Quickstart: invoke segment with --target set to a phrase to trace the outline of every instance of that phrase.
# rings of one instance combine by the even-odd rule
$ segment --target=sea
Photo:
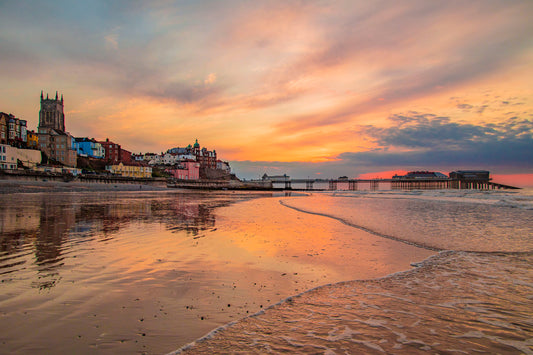
[[[120,192],[112,191],[17,193],[0,195],[0,353],[174,354],[232,353],[255,354],[274,353],[342,354],[485,353],[533,354],[533,189],[514,190],[382,190],[260,193],[225,191],[184,191]]]

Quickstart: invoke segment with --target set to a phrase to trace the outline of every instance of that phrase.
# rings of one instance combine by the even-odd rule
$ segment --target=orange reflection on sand
[[[238,255],[250,254],[253,258],[253,262],[281,272],[308,274],[310,279],[327,277],[328,282],[384,276],[390,273],[409,268],[410,262],[422,259],[432,254],[432,252],[374,236],[355,228],[346,226],[338,221],[325,217],[306,214],[281,206],[277,197],[241,203],[230,208],[233,214],[249,217],[230,220],[228,215],[227,226],[232,231],[231,240],[233,245],[239,247]],[[219,212],[224,217],[224,209]],[[233,253],[238,249],[233,248]]]

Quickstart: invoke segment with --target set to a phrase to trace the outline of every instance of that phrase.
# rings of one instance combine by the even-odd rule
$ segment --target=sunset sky
[[[67,131],[76,137],[108,138],[133,152],[159,152],[199,140],[201,146],[216,150],[220,159],[229,161],[238,177],[257,178],[264,173],[290,175],[296,177],[354,177],[386,171],[426,169],[447,172],[458,169],[486,169],[497,175],[511,175],[522,185],[533,182],[533,1],[436,1],[280,1],[100,1],[20,1],[0,1],[0,110],[26,120],[30,129],[37,129],[40,93],[64,94]]]

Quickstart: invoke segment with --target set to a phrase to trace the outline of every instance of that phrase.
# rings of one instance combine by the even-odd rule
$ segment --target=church
[[[50,99],[47,93],[46,100],[41,90],[40,104],[38,134],[39,149],[46,154],[49,160],[49,164],[56,162],[71,167],[76,167],[77,161],[77,153],[72,147],[72,137],[65,129],[65,125],[64,104],[63,95],[61,95],[61,99],[58,98],[58,93],[56,92],[55,99]]]

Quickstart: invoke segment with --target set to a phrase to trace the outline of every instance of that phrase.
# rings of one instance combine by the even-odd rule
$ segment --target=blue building
[[[96,158],[100,159],[105,157],[105,150],[103,146],[94,139],[84,138],[72,138],[72,146],[74,150],[76,150],[79,156]]]

